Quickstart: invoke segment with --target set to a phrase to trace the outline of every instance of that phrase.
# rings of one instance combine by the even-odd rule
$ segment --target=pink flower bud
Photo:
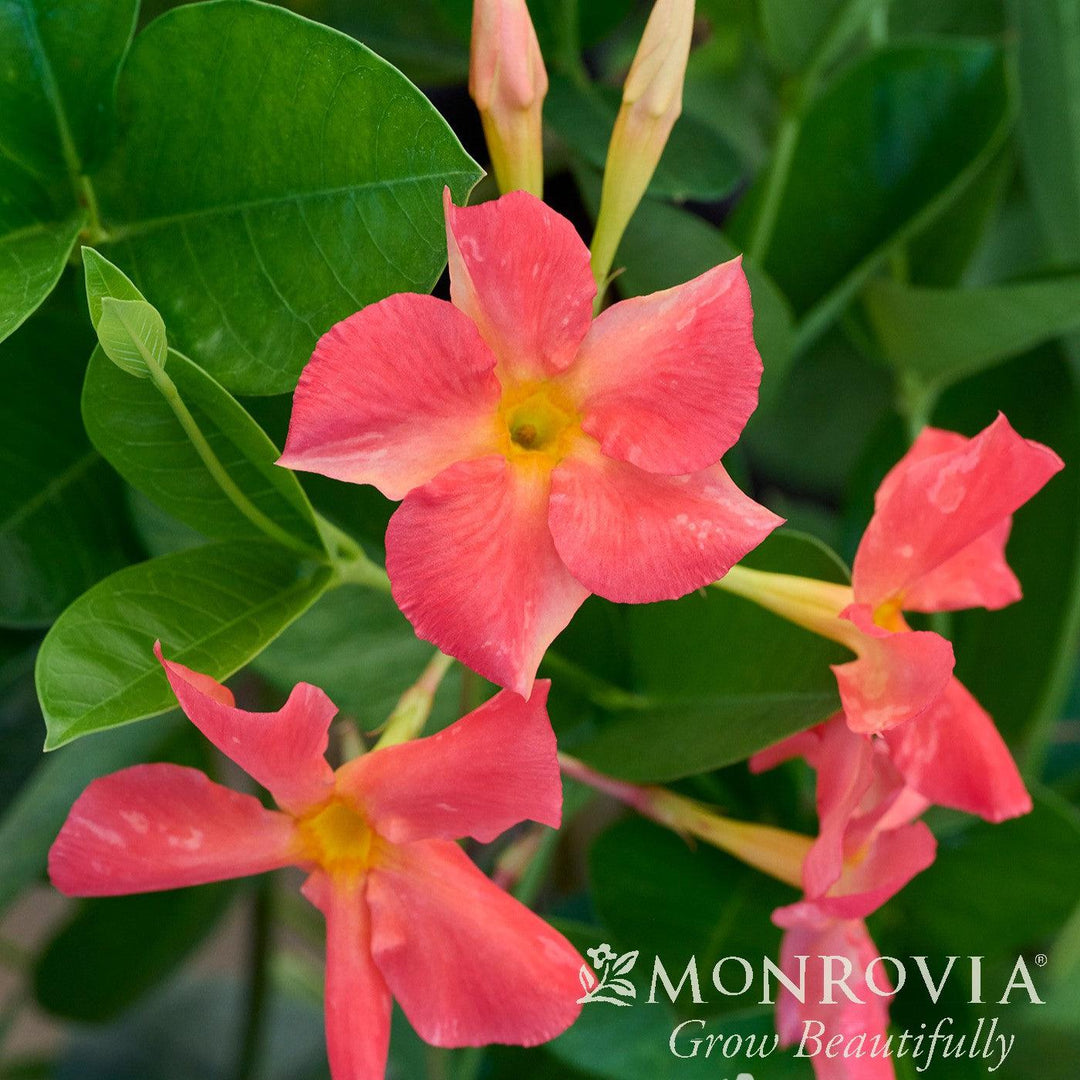
[[[541,197],[543,180],[541,109],[548,87],[548,80],[538,42],[525,0],[476,0],[473,15],[469,91],[480,113],[495,175],[502,193],[520,188]]]

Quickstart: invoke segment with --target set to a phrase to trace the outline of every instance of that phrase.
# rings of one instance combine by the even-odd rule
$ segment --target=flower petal
[[[362,882],[337,882],[320,872],[309,877],[302,890],[305,896],[324,913],[326,924],[325,1024],[328,1056],[333,1080],[384,1080],[390,1037],[391,995],[371,955],[370,917]]]
[[[523,191],[513,191],[496,200],[474,207],[460,208],[453,205],[448,188],[444,192],[452,302],[473,320],[484,340],[498,358],[500,375],[511,380],[543,379],[561,372],[572,362],[589,327],[596,290],[588,250],[571,223],[535,197]]]
[[[561,819],[562,789],[555,736],[548,719],[546,705],[550,682],[538,681],[528,701],[506,690],[434,736],[392,746],[354,759],[338,771],[338,786],[353,793],[362,807],[366,819],[381,836],[396,844],[427,838],[455,839],[470,836],[484,844],[527,818],[557,828]]]
[[[1063,466],[1060,458],[1046,446],[1020,437],[1001,414],[993,423],[959,449],[928,455],[926,443],[909,461],[906,457],[887,478],[886,488],[860,544],[853,566],[853,585],[857,602],[875,606],[905,594],[980,538],[998,528]],[[991,605],[1001,599],[995,590],[989,596]],[[1000,574],[992,572],[989,579],[996,582]]]
[[[866,981],[866,969],[879,954],[862,920],[824,920],[810,904],[797,904],[776,910],[772,920],[786,929],[781,947],[781,968],[794,982],[799,983],[800,957],[806,957],[805,1003],[801,1003],[787,990],[782,988],[777,1004],[778,1032],[784,1047],[801,1041],[805,1022],[812,1022],[811,1032],[817,1032],[815,1021],[825,1026],[820,1042],[826,1047],[832,1037],[841,1036],[840,1047],[862,1034],[869,1045],[876,1036],[883,1044],[889,1023],[887,1000],[871,991]],[[818,1053],[811,1058],[817,1080],[894,1080],[895,1074],[891,1058],[867,1056],[855,1059]],[[853,1001],[835,987],[827,996],[824,976],[826,963],[832,965],[834,956],[850,963],[851,976],[845,981],[858,1001]],[[875,985],[884,992],[888,979],[880,964],[874,968]],[[832,973],[841,974],[838,963]]]
[[[674,475],[695,472],[716,464],[738,439],[757,403],[762,364],[753,340],[750,292],[738,258],[673,289],[616,303],[601,314],[593,324],[567,377],[582,405],[584,430],[600,441],[603,452],[647,471]]]
[[[549,520],[557,551],[574,577],[591,591],[612,601],[638,603],[678,598],[718,579],[783,521],[740,491],[720,465],[686,476],[658,476],[595,452],[580,451],[564,459],[552,473]]]
[[[154,648],[183,711],[212,743],[271,793],[280,807],[299,812],[326,795],[333,787],[333,772],[324,757],[328,743],[328,728],[338,709],[322,690],[305,682],[296,685],[282,709],[272,713],[254,713],[235,708],[213,688],[219,686],[207,676],[165,659],[158,641]]]
[[[936,855],[936,841],[926,824],[920,821],[876,833],[863,860],[847,864],[842,875],[825,896],[814,901],[822,912],[838,918],[861,918],[870,915],[895,895],[917,875],[932,864]]]
[[[978,815],[992,822],[998,822],[1030,812],[1032,802],[1009,751],[988,714],[958,679],[952,678],[941,698],[924,713],[910,723],[887,733],[886,738],[894,760],[910,786],[932,802]]]
[[[909,611],[928,612],[953,611],[976,607],[997,610],[1015,602],[1022,597],[1021,585],[1005,560],[1005,547],[1011,528],[1011,516],[918,580],[904,595],[904,608]]]
[[[547,523],[548,479],[541,471],[512,466],[504,458],[493,456],[454,465],[406,498],[391,519],[386,533],[387,565],[394,598],[418,634],[495,683],[528,697],[543,653],[589,593],[573,578],[556,552]]]
[[[496,444],[495,419],[501,390],[494,374],[495,360],[471,321],[450,303],[425,295],[397,294],[365,308],[336,325],[320,339],[295,391],[287,443],[278,464],[351,482],[375,485],[388,498],[399,499],[455,461],[489,453]]]
[[[286,815],[265,809],[256,798],[218,785],[200,771],[171,764],[136,765],[93,781],[76,801],[49,853],[49,875],[56,888],[70,896],[106,896],[171,889],[259,873],[295,862],[295,823]]]
[[[547,923],[487,879],[453,842],[426,840],[393,848],[391,858],[375,865],[369,875],[368,898],[372,914],[372,951],[375,962],[419,1036],[437,1046],[481,1045],[493,1042],[532,1046],[556,1037],[575,1020],[580,1010],[578,972],[583,962],[575,949]]]
[[[867,734],[878,733],[910,721],[928,709],[944,692],[955,666],[952,645],[937,634],[926,631],[903,631],[894,633],[876,626],[867,605],[854,604],[840,614],[852,622],[862,633],[859,659],[831,667],[836,676],[845,715],[852,731]]]

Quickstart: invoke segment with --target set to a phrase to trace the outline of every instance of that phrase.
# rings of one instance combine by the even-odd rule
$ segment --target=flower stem
[[[424,670],[419,680],[403,694],[389,718],[381,736],[373,749],[379,749],[411,740],[421,733],[430,715],[435,695],[444,677],[454,662],[453,658],[437,651]]]
[[[803,628],[854,649],[859,639],[859,633],[850,622],[839,618],[840,613],[855,600],[850,586],[791,575],[755,570],[735,565],[722,579],[714,583],[715,587],[747,599]]]
[[[560,754],[559,759],[563,773],[630,806],[642,815],[685,836],[692,836],[724,851],[748,865],[796,888],[801,888],[802,865],[813,841],[810,837],[769,826],[738,821],[720,816],[705,805],[657,786],[640,786],[602,775],[568,755]]]
[[[251,934],[249,946],[247,995],[243,1029],[234,1075],[235,1080],[250,1080],[255,1074],[262,1033],[268,986],[268,976],[272,918],[273,880],[270,875],[263,875],[256,883],[251,921]]]
[[[282,545],[309,555],[313,554],[312,549],[272,520],[247,498],[226,471],[181,397],[175,384],[160,364],[148,361],[147,366],[153,381],[177,419],[203,464],[221,490],[243,516],[253,525],[271,539]]]

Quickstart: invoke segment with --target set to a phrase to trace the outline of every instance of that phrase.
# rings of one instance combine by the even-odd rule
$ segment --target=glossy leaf
[[[80,177],[95,147],[101,143],[110,122],[113,85],[117,68],[132,34],[137,0],[78,4],[56,0],[8,0],[0,6],[0,182],[0,341],[18,327],[40,304],[56,284],[86,220]]]
[[[265,538],[260,531],[227,497],[194,448],[172,408],[152,381],[132,378],[108,360],[99,348],[90,359],[83,391],[82,414],[86,429],[96,448],[126,480],[179,520],[213,539]],[[217,382],[180,353],[169,352],[166,371],[227,474],[254,506],[317,556],[324,550],[310,504],[293,473],[275,464],[280,452],[240,404]]]
[[[93,1024],[110,1021],[175,970],[216,928],[237,891],[234,882],[222,882],[195,888],[83,901],[73,918],[51,939],[38,959],[33,972],[34,990],[39,1005],[54,1016]]]
[[[1032,348],[1080,326],[1080,275],[1070,275],[971,290],[921,289],[884,281],[872,282],[865,294],[868,315],[886,358],[901,370],[913,373],[930,385],[943,386]]]
[[[985,42],[940,43],[891,46],[854,65],[816,100],[803,121],[764,264],[804,321],[817,330],[831,319],[892,246],[923,228],[968,185],[1001,144],[1012,121],[1002,52]],[[745,239],[761,206],[762,186],[758,185],[740,208],[731,230],[736,241]]]
[[[170,658],[222,680],[248,662],[320,596],[330,582],[331,570],[302,565],[277,545],[254,541],[230,541],[180,552],[126,568],[102,582],[69,607],[51,629],[39,652],[36,669],[38,692],[48,731],[46,747],[51,750],[84,735],[151,716],[171,708],[176,703],[152,648],[158,638]]]
[[[0,369],[4,374],[4,391],[0,398],[0,578],[0,626],[45,626],[89,586],[138,556],[127,523],[120,483],[86,438],[79,417],[78,388],[88,343],[87,328],[76,310],[56,302],[49,305],[0,346]]]
[[[840,706],[829,664],[848,658],[844,649],[793,626],[745,601],[712,588],[676,601],[617,609],[631,683],[592,694],[601,711],[596,732],[567,748],[599,771],[636,781],[668,781],[738,762],[764,747],[826,718]],[[826,548],[795,533],[775,534],[745,560],[747,566],[843,581],[844,568]],[[596,633],[584,625],[570,631],[556,642],[554,701],[560,695],[558,657],[575,658],[575,646],[582,634]],[[614,643],[609,637],[600,647],[610,651]]]
[[[107,733],[80,746],[63,750],[42,760],[31,778],[0,819],[0,912],[4,909],[28,886],[45,873],[48,851],[76,799],[93,779],[149,758],[180,728],[179,714],[153,722]]]
[[[127,374],[140,378],[148,378],[150,373],[148,365],[152,363],[160,367],[164,364],[168,350],[164,323],[160,315],[149,303],[139,300],[120,300],[106,296],[102,301],[101,314],[96,327],[102,349],[112,362]]]
[[[441,194],[445,184],[461,204],[480,173],[434,108],[394,69],[352,39],[279,9],[233,0],[179,7],[154,21],[137,39],[119,80],[119,110],[122,138],[117,152],[95,180],[109,237],[108,252],[161,311],[175,345],[234,391],[262,394],[291,390],[319,335],[348,314],[395,291],[430,291],[446,260]]]
[[[113,298],[126,301],[146,301],[145,297],[122,271],[92,247],[84,246],[81,250],[85,289],[90,317],[96,331],[102,315],[102,303],[105,298]]]
[[[387,593],[348,585],[327,593],[312,609],[290,627],[255,660],[253,667],[285,692],[301,680],[323,687],[340,709],[356,718],[365,729],[381,726],[405,689],[415,681],[434,653],[431,645],[417,639],[411,627]],[[440,727],[460,716],[461,668],[456,664],[441,685],[432,714],[432,726]]]
[[[1080,262],[1080,77],[1080,10],[1073,0],[1041,0],[1037,4],[1024,0],[1008,0],[1011,27],[1016,34],[1022,122],[1021,139],[1028,181],[1039,213],[1044,239],[1060,261],[1071,265]]]

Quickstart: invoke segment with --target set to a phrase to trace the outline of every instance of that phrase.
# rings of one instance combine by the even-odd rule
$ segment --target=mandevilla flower
[[[722,264],[681,287],[615,304],[592,321],[593,282],[587,249],[569,222],[528,194],[516,192],[475,208],[455,208],[445,192],[452,303],[414,293],[391,296],[338,323],[321,340],[299,381],[282,465],[378,487],[388,498],[403,499],[386,532],[387,568],[395,599],[418,633],[491,680],[527,696],[546,648],[591,592],[615,601],[636,603],[676,598],[719,578],[782,520],[741,493],[719,464],[756,406],[761,363],[753,341],[749,290],[738,259]]]
[[[207,676],[163,659],[170,684],[184,712],[213,744],[270,791],[281,810],[266,810],[256,798],[218,785],[198,770],[170,764],[137,765],[93,782],[76,802],[49,854],[52,883],[67,895],[107,896],[200,884],[295,865],[309,871],[303,894],[323,912],[327,922],[326,1029],[333,1080],[376,1080],[383,1076],[389,1043],[391,994],[422,1038],[440,1047],[496,1042],[535,1045],[559,1034],[576,1019],[580,957],[562,935],[487,879],[452,840],[468,835],[485,843],[526,817],[557,828],[561,814],[561,789],[554,738],[545,711],[548,683],[542,683],[529,703],[505,691],[435,736],[373,751],[332,770],[324,756],[336,707],[319,688],[301,682],[277,713],[251,713],[234,708],[231,692]]]
[[[978,606],[996,610],[1020,598],[1020,586],[1003,557],[1013,514],[1063,466],[1051,449],[1020,437],[1002,415],[974,438],[928,428],[882,482],[876,496],[875,511],[855,557],[851,587],[738,568],[722,585],[818,633],[847,645],[858,657],[834,667],[846,721],[855,733],[884,735],[893,761],[910,786],[929,801],[978,814],[994,822],[1029,811],[1031,803],[1010,755],[988,714],[954,676],[952,644],[935,632],[910,630],[901,611],[936,612]]]

